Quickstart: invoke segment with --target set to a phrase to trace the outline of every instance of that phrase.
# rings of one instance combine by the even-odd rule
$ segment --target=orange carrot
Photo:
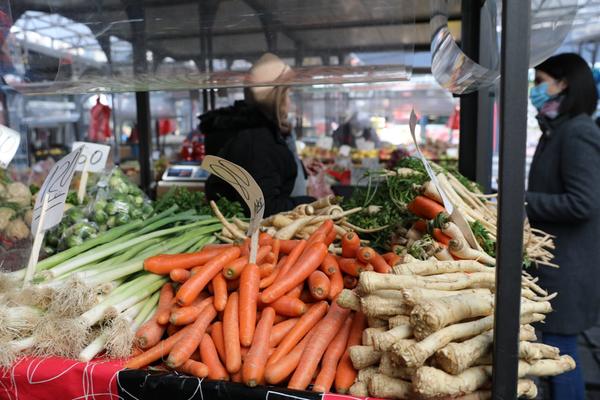
[[[317,299],[313,297],[311,292],[308,288],[304,287],[302,292],[299,298],[301,301],[307,304],[311,304],[317,302],[315,301],[319,301]]]
[[[171,270],[169,274],[171,280],[175,282],[182,283],[189,279],[191,275],[191,273],[189,270],[178,268]]]
[[[280,250],[281,244],[280,239],[273,239],[272,244],[271,242],[272,248],[271,252],[272,251],[275,264],[279,259]]]
[[[228,293],[227,287],[227,283],[225,279],[222,274],[217,273],[212,280],[212,282],[214,293],[214,306],[217,311],[224,311],[227,301]]]
[[[343,282],[344,288],[348,289],[352,289],[356,287],[358,283],[358,282],[357,278],[350,275],[345,275],[343,278]]]
[[[342,308],[335,301],[330,308],[327,314],[315,329],[310,341],[303,352],[299,363],[288,384],[288,388],[300,390],[305,390],[310,383],[320,361],[327,348],[346,320],[351,310]]]
[[[308,243],[304,240],[298,241],[298,243],[289,254],[285,262],[281,267],[280,277],[285,276],[291,268],[296,262],[300,257],[304,251]],[[278,278],[276,281],[277,282]]]
[[[169,320],[171,324],[176,325],[186,325],[191,323],[195,321],[196,319],[208,304],[213,303],[213,297],[203,298],[199,297],[189,306],[176,309],[172,311]]]
[[[321,369],[316,379],[312,390],[316,392],[329,392],[332,385],[335,379],[337,366],[339,361],[343,354],[346,348],[352,322],[352,317],[348,316],[339,331],[331,342],[324,354],[321,364]]]
[[[326,274],[321,271],[317,270],[312,272],[308,279],[308,283],[311,294],[315,299],[320,300],[327,298],[329,291],[330,287],[330,283],[329,279]]]
[[[299,240],[285,240],[281,239],[280,242],[280,253],[286,254],[290,254],[291,252],[296,246],[299,242]]]
[[[157,323],[162,325],[166,325],[169,321],[169,316],[173,305],[174,291],[173,287],[171,283],[165,283],[161,289],[159,296],[159,300],[155,316]]]
[[[237,372],[230,375],[231,381],[237,383],[242,383],[242,374],[241,367]]]
[[[271,285],[276,279],[279,273],[279,267],[275,267],[271,274],[261,279],[259,286],[260,289],[264,289]]]
[[[381,273],[389,273],[391,270],[391,268],[383,258],[382,256],[378,254],[375,250],[369,247],[361,247],[357,252],[357,259],[362,262],[366,264],[371,264],[374,268],[376,272]]]
[[[327,246],[322,243],[315,243],[310,245],[290,270],[284,274],[280,274],[281,278],[278,279],[262,293],[261,300],[265,303],[271,303],[307,279],[310,274],[318,268],[327,254]]]
[[[334,226],[333,220],[326,220],[312,233],[308,240],[308,244],[323,242],[329,233],[333,230]]]
[[[159,343],[166,329],[166,325],[162,325],[158,323],[155,316],[143,323],[137,331],[135,335],[135,341],[136,345],[143,349],[147,349],[152,347]]]
[[[259,246],[273,245],[272,244],[273,240],[274,240],[272,236],[269,234],[265,232],[261,232],[259,235]]]
[[[195,274],[180,287],[176,295],[177,303],[182,306],[186,306],[192,303],[198,295],[212,279],[217,274],[221,271],[226,264],[238,258],[240,253],[239,247],[226,248],[226,249],[206,262],[202,269]]]
[[[294,327],[283,339],[273,354],[269,359],[269,364],[274,363],[278,361],[292,350],[299,342],[323,317],[327,311],[328,307],[328,302],[322,301],[313,306],[302,316]]]
[[[249,346],[252,342],[255,328],[258,297],[259,296],[260,276],[259,269],[256,264],[248,264],[244,269],[240,278],[239,299],[239,322],[240,342],[242,346]]]
[[[441,243],[447,247],[449,243],[452,238],[444,234],[441,229],[437,228],[434,228],[432,234],[435,240]]]
[[[190,359],[186,361],[183,365],[179,366],[176,370],[185,374],[201,378],[207,377],[209,372],[208,366],[199,361],[195,361]]]
[[[214,343],[210,336],[208,334],[204,334],[199,345],[200,353],[202,362],[208,366],[208,378],[216,380],[229,380],[229,376],[221,362]]]
[[[268,383],[274,385],[279,384],[285,380],[296,368],[299,362],[303,352],[311,337],[311,332],[309,332],[289,353],[276,362],[268,362],[266,367],[265,378]]]
[[[167,327],[167,331],[166,329],[167,336],[172,336],[174,335],[183,328],[184,328],[184,326],[169,324]]]
[[[228,265],[223,269],[223,274],[226,279],[231,280],[239,278],[244,268],[248,263],[249,259],[249,255],[245,255],[239,258]],[[256,259],[257,264],[262,262],[269,254],[271,250],[271,246],[263,246],[258,249]]]
[[[124,366],[124,368],[135,369],[143,368],[167,355],[173,348],[180,339],[186,337],[194,329],[194,325],[188,325],[173,335],[163,340],[143,353],[130,359]]]
[[[330,254],[327,254],[324,259],[320,266],[321,271],[323,271],[326,275],[330,276],[336,272],[339,268],[338,261],[337,263],[336,257]]]
[[[270,337],[269,344],[271,348],[275,348],[283,339],[295,325],[298,322],[299,318],[290,318],[273,326]]]
[[[202,250],[213,249],[219,248],[222,249],[232,247],[235,245],[228,243],[210,243],[212,244],[207,244],[203,246]]]
[[[155,274],[168,275],[170,271],[177,268],[188,269],[204,264],[213,258],[224,252],[228,248],[211,248],[207,249],[203,249],[197,252],[192,253],[174,254],[161,254],[147,258],[144,262],[144,269]]]
[[[275,268],[275,264],[268,262],[267,263],[263,263],[259,266],[259,270],[261,279],[267,277],[272,273]]]
[[[353,258],[356,256],[356,252],[360,246],[360,238],[356,233],[351,231],[345,234],[342,238],[341,244],[342,246],[342,257],[347,258]]]
[[[389,252],[382,255],[382,256],[387,263],[389,265],[393,267],[394,266],[402,262],[403,258],[403,257],[393,252]]]
[[[327,246],[328,246],[334,242],[337,236],[337,233],[335,229],[332,229],[326,236],[324,242]]]
[[[338,364],[335,380],[335,388],[337,393],[346,394],[353,383],[354,383],[357,373],[352,364],[349,354],[349,348],[356,345],[360,345],[362,341],[362,332],[366,327],[367,323],[365,315],[361,312],[354,313],[354,315],[347,342],[347,345],[344,353]]]
[[[265,367],[268,359],[269,341],[275,315],[275,309],[268,307],[263,310],[261,318],[257,324],[255,334],[253,338],[252,344],[245,359],[242,369],[243,382],[249,387],[253,387],[260,383],[264,380]]]
[[[181,365],[190,358],[190,357],[199,345],[208,327],[217,314],[216,310],[212,304],[208,304],[191,326],[191,329],[188,334],[180,339],[173,347],[166,362],[167,366],[174,368]]]
[[[412,229],[414,229],[421,233],[427,233],[428,229],[427,222],[421,219],[422,220],[418,220],[412,225]]]
[[[418,217],[426,219],[433,219],[437,217],[440,213],[445,212],[445,208],[441,205],[435,201],[428,198],[428,197],[417,195],[414,200],[407,205],[408,210]]]
[[[360,272],[367,270],[366,265],[353,258],[339,258],[338,261],[339,268],[345,273],[349,275],[357,277]]]
[[[299,284],[287,293],[286,296],[290,297],[299,298],[302,293],[304,286],[304,282],[303,282]]]
[[[330,281],[330,285],[328,298],[329,300],[333,300],[344,288],[344,284],[342,274],[340,270],[338,269],[335,273],[330,276],[329,277]]]
[[[281,297],[269,305],[276,311],[276,314],[289,317],[298,317],[304,314],[307,309],[306,304],[299,299],[294,297],[285,296],[281,296]]]
[[[216,321],[218,322],[213,323],[210,333],[211,338],[217,350],[217,352],[222,363],[224,363],[226,359],[226,355],[224,339],[223,332],[223,325],[221,321]]]
[[[325,243],[326,238],[326,234],[323,232],[314,232],[307,240],[307,247],[314,243]]]
[[[238,318],[239,312],[239,294],[234,291],[229,297],[223,316],[223,334],[225,346],[225,354],[226,356],[225,363],[228,372],[232,374],[238,372],[241,367],[241,354],[239,336],[239,322]]]

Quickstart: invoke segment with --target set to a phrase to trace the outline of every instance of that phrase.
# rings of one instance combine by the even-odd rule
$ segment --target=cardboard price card
[[[42,211],[44,199],[48,194],[47,206],[45,208],[45,216],[43,226],[39,227],[41,231],[45,231],[57,225],[61,221],[64,211],[65,203],[66,199],[76,166],[78,160],[83,150],[83,147],[79,147],[58,161],[52,168],[37,195],[36,201],[33,212],[32,225],[32,232],[38,232],[38,225]]]
[[[17,132],[3,125],[0,125],[0,168],[6,169],[14,157],[20,145],[21,135]]]
[[[83,171],[85,167],[86,161],[88,164],[88,172],[101,173],[105,168],[111,148],[110,146],[95,143],[83,142],[74,142],[72,146],[72,150],[83,148],[82,152],[78,160],[76,167],[76,171]]]

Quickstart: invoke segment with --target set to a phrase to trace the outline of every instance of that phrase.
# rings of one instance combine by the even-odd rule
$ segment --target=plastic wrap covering
[[[247,85],[246,72],[252,63],[265,52],[269,51],[281,57],[296,70],[295,76],[280,83],[288,85],[305,85],[404,80],[411,77],[414,47],[427,48],[429,37],[429,6],[423,1],[373,0],[366,2],[359,0],[229,0],[192,1],[188,0],[111,0],[99,1],[77,0],[0,0],[1,66],[6,83],[24,93],[128,92],[133,91],[236,87]],[[417,13],[421,22],[414,24]],[[461,2],[452,0],[455,8]]]

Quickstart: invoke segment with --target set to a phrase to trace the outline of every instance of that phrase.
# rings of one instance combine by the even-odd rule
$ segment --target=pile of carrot
[[[136,351],[125,367],[136,369],[158,364],[189,375],[243,383],[251,387],[258,385],[284,385],[292,389],[305,390],[311,386],[313,391],[327,392],[334,388],[339,393],[347,393],[357,375],[349,356],[349,348],[360,344],[367,318],[361,313],[342,308],[334,301],[344,288],[354,288],[361,271],[389,272],[393,266],[402,260],[394,254],[381,255],[371,248],[361,246],[360,238],[353,232],[346,233],[341,239],[342,255],[337,256],[329,252],[328,248],[337,235],[331,220],[325,222],[305,240],[278,240],[265,233],[260,234],[256,263],[249,263],[249,239],[240,244],[209,245],[194,253],[155,256],[145,260],[145,269],[156,274],[169,275],[172,281],[162,288],[158,307],[154,316],[136,331]]]

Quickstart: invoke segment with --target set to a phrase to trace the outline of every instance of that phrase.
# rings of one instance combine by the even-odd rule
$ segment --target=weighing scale
[[[160,197],[166,193],[170,188],[175,186],[180,187],[184,187],[192,191],[203,191],[205,186],[205,182],[209,175],[209,173],[201,168],[198,162],[179,162],[176,164],[170,165],[165,171],[162,176],[161,181],[158,182],[157,193],[157,197]]]

